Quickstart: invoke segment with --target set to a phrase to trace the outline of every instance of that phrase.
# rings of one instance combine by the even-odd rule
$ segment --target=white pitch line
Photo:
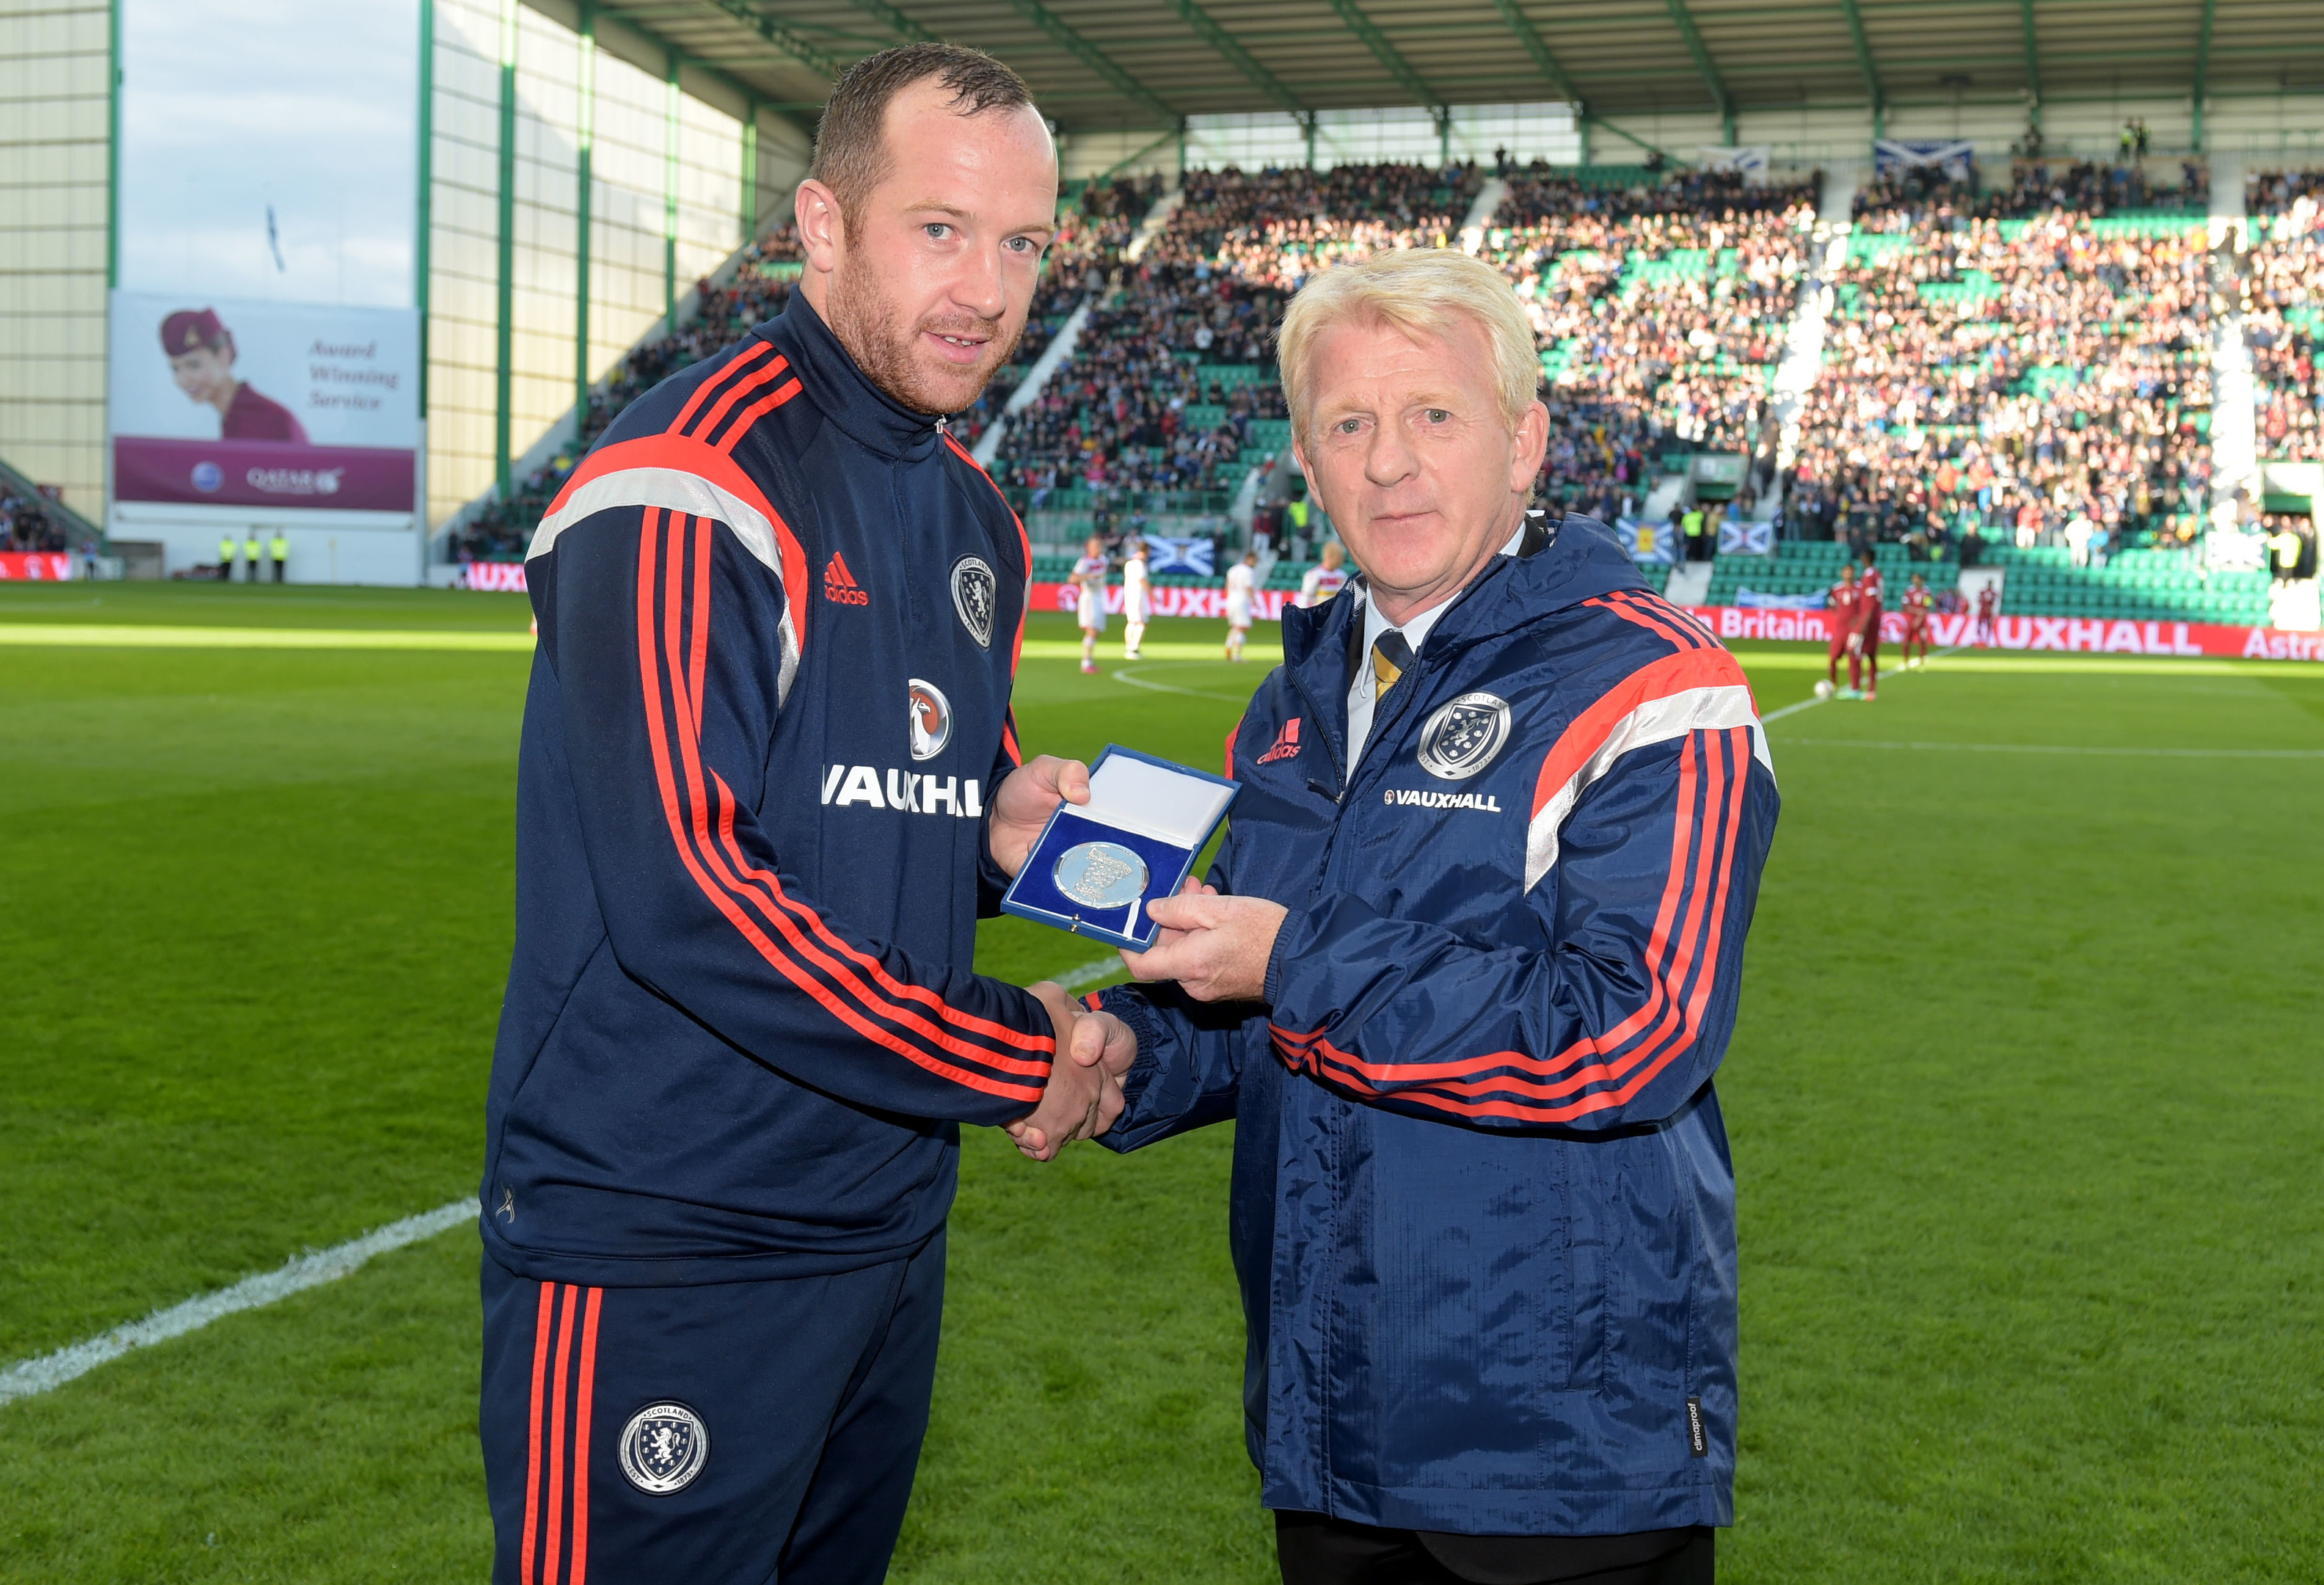
[[[132,1350],[174,1339],[229,1314],[266,1306],[294,1294],[347,1276],[378,1255],[427,1239],[478,1216],[477,1201],[469,1197],[386,1225],[340,1245],[292,1258],[278,1270],[255,1276],[46,1355],[17,1363],[0,1371],[0,1405],[47,1392]]]
[[[1808,698],[1778,709],[1760,718],[1762,727],[1807,709],[1833,701],[1812,696]],[[1960,646],[1936,650],[1927,657],[1928,660],[1938,659],[1956,652]],[[1891,683],[1909,673],[1913,668],[1900,667],[1890,673]],[[1788,742],[1811,741],[1793,739]]]
[[[1111,673],[1113,679],[1144,689],[1247,705],[1248,698],[1184,687],[1144,679],[1127,668]],[[1180,661],[1161,664],[1201,664]]]
[[[1126,966],[1118,954],[1066,972],[1054,977],[1056,983],[1069,992],[1077,991],[1111,975],[1126,972]]]

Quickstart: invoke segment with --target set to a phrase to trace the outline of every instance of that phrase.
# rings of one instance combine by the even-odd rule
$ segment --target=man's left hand
[[[1176,981],[1190,998],[1204,1002],[1252,1001],[1262,999],[1267,970],[1286,908],[1264,898],[1219,895],[1206,889],[1197,891],[1190,885],[1181,894],[1148,903],[1148,916],[1164,928],[1154,947],[1144,953],[1123,952],[1123,960],[1139,981]]]
[[[994,859],[1012,880],[1022,867],[1048,817],[1060,803],[1086,804],[1090,797],[1088,768],[1082,762],[1043,754],[1025,763],[1008,776],[996,790],[991,806],[989,839]]]

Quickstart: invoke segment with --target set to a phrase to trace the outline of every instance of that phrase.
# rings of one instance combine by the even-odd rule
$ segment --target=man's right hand
[[[1136,1049],[1134,1040],[1117,1018],[1084,1010],[1054,981],[1042,981],[1029,988],[1051,1015],[1055,1027],[1056,1054],[1043,1100],[1032,1113],[1006,1128],[1022,1154],[1038,1161],[1052,1160],[1068,1141],[1102,1135],[1120,1114],[1123,1105],[1120,1078]],[[1119,1027],[1129,1049],[1115,1067],[1103,1060],[1116,1043],[1102,1033],[1105,1023]]]

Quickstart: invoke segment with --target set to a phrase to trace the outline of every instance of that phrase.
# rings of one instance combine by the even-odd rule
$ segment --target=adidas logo
[[[1264,764],[1296,756],[1299,751],[1301,718],[1293,717],[1280,728],[1274,742],[1259,759],[1258,763]]]
[[[840,554],[835,553],[827,564],[824,573],[824,594],[827,601],[848,605],[868,606],[869,594],[855,582]]]

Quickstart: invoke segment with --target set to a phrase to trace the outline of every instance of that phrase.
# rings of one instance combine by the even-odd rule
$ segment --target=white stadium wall
[[[744,192],[746,104],[724,83],[681,66],[675,87],[659,46],[605,16],[595,19],[593,44],[585,49],[579,8],[547,4],[517,7],[512,43],[516,98],[509,386],[509,456],[521,457],[573,410],[578,395],[580,154],[586,143],[590,163],[586,378],[598,381],[691,290],[749,238],[751,225],[780,221],[807,161],[807,134],[769,115],[757,118],[754,190]],[[495,484],[498,467],[499,78],[504,20],[502,0],[438,0],[433,104],[434,180],[430,245],[429,522],[433,528]]]
[[[190,308],[231,299],[410,309],[419,297],[417,212],[427,212],[429,527],[493,485],[500,442],[500,70],[504,22],[511,22],[517,95],[506,447],[518,458],[571,413],[584,377],[598,379],[759,227],[785,217],[809,147],[803,127],[755,107],[724,78],[670,64],[659,43],[607,18],[595,22],[590,127],[582,127],[582,13],[566,0],[433,0],[434,46],[421,71],[420,0],[122,0],[118,46],[106,0],[0,0],[0,455],[94,521],[130,506],[116,537],[163,540],[171,569],[214,559],[219,527],[248,512],[110,500],[106,424],[108,288],[180,294]],[[287,517],[293,577],[410,582],[420,575],[416,549],[371,554],[376,514]],[[240,55],[248,90],[224,94],[167,66],[191,41]],[[587,348],[577,355],[578,161],[585,138],[591,149]],[[417,203],[421,79],[429,82],[428,199]],[[356,48],[300,50],[317,28]],[[118,107],[106,80],[116,46],[123,68]],[[336,184],[313,180],[313,166],[338,161]]]
[[[60,486],[65,503],[93,521],[103,511],[107,201],[109,11],[105,0],[0,0],[0,456],[40,483]]]

